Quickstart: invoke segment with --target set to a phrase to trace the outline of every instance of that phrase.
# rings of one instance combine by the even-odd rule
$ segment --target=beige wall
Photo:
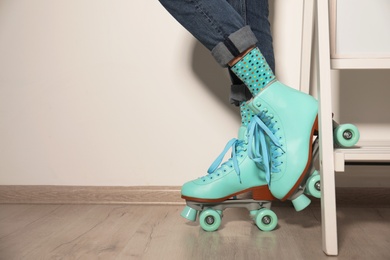
[[[123,185],[127,186],[150,185],[179,185],[188,180],[205,174],[208,167],[224,146],[227,141],[236,135],[240,120],[238,110],[228,104],[229,81],[225,71],[218,67],[205,48],[198,43],[155,1],[95,1],[89,0],[51,1],[47,0],[17,1],[5,0],[0,5],[0,185]],[[388,131],[389,114],[380,111],[389,111],[387,100],[390,80],[388,73],[380,72],[357,73],[358,80],[354,80],[356,72],[343,72],[336,84],[336,93],[339,97],[334,104],[336,115],[339,107],[347,111],[339,114],[343,121],[353,120],[364,126],[375,122],[383,134],[371,134],[371,130],[363,130],[363,138],[378,138]],[[288,85],[299,87],[299,50],[302,1],[271,0],[278,77]],[[386,177],[380,173],[372,185],[381,185]],[[347,88],[337,92],[339,82],[346,82]],[[386,95],[379,94],[377,98],[371,97],[371,93],[385,91]],[[367,96],[374,100],[374,105],[366,105]],[[362,120],[360,112],[368,113],[369,118]],[[357,95],[353,98],[348,91],[357,91]],[[369,79],[369,87],[361,82]]]

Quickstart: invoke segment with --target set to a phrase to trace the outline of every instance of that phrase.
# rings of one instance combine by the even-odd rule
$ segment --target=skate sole
[[[226,201],[233,197],[250,192],[252,192],[252,199],[257,200],[272,201],[277,199],[272,195],[267,185],[262,186],[254,187],[253,187],[234,193],[222,198],[213,199],[195,198],[182,195],[181,198],[185,199],[186,201],[190,201],[202,203],[220,203],[224,201]]]

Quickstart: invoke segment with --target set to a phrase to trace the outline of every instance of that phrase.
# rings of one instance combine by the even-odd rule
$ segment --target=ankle
[[[256,47],[254,46],[252,46],[250,47],[243,52],[241,53],[230,61],[228,64],[229,67],[232,67],[233,66],[247,54]]]

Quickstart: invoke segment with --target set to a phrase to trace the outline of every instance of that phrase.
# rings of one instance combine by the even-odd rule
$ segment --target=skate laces
[[[241,182],[241,176],[240,169],[238,163],[237,155],[241,152],[246,150],[244,146],[244,141],[233,138],[226,145],[224,149],[221,153],[211,165],[207,171],[209,175],[216,174],[217,174],[218,177],[222,172],[227,172],[226,167],[230,168],[234,168],[239,178],[240,184]],[[222,163],[222,161],[229,149],[232,149],[232,153],[231,158],[229,158],[227,162]],[[209,176],[211,179],[212,177]]]
[[[284,154],[284,151],[280,144],[278,138],[274,135],[279,129],[275,128],[275,122],[272,122],[272,116],[266,116],[267,111],[263,111],[263,112],[253,117],[248,127],[248,156],[259,166],[265,171],[267,184],[270,186],[271,172],[280,172],[279,166],[283,163],[278,160],[278,158]]]

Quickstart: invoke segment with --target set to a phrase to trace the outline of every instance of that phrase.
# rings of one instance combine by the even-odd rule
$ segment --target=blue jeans
[[[275,71],[275,65],[271,31],[268,17],[269,13],[268,4],[268,0],[158,0],[177,21],[182,25],[207,48],[209,49],[216,60],[221,66],[227,67],[228,62],[240,53],[254,45],[258,46],[273,71]],[[230,73],[233,85],[231,97],[233,97],[232,103],[239,104],[233,100],[238,99],[245,94],[249,98],[248,93],[240,80],[232,73]],[[244,89],[246,93],[243,93]]]

